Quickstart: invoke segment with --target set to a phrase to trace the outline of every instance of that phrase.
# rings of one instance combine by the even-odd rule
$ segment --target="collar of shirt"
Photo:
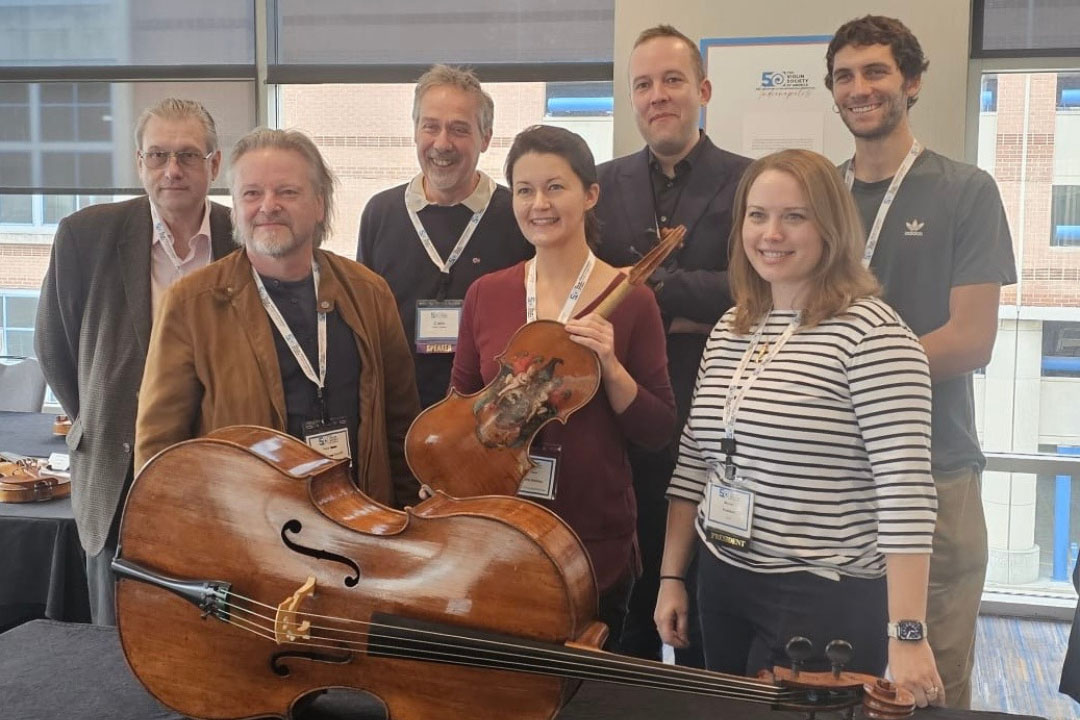
[[[485,173],[481,170],[477,170],[479,176],[479,180],[473,192],[460,203],[470,209],[474,213],[482,211],[488,204],[496,187],[495,182]],[[414,212],[419,212],[427,206],[432,204],[426,197],[423,184],[423,174],[419,173],[411,180],[406,190],[405,197],[406,208]]]
[[[189,254],[194,251],[198,242],[204,242],[209,243],[211,234],[210,217],[211,219],[211,203],[208,198],[204,202],[204,212],[201,225],[198,231],[190,240],[190,250]],[[160,242],[160,238],[157,232],[153,230],[161,220],[160,212],[151,198],[150,203],[152,222],[152,247]],[[188,258],[178,258],[183,263]]]
[[[700,155],[702,151],[703,145],[704,133],[699,130],[699,137],[698,141],[688,154],[674,166],[674,172],[675,174],[674,179],[678,181],[688,176],[690,171]],[[654,174],[661,176],[668,179],[662,170],[659,162],[650,148],[649,150],[649,165]]]

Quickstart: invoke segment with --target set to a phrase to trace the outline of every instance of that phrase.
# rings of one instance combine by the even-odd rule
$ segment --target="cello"
[[[405,438],[405,458],[416,479],[422,484],[458,498],[492,494],[514,495],[533,464],[528,454],[532,440],[544,425],[556,420],[565,424],[570,416],[593,398],[600,386],[600,364],[594,352],[574,342],[560,321],[538,320],[520,327],[497,358],[501,371],[483,390],[464,396],[452,387],[447,397],[418,414]],[[603,297],[594,312],[606,317],[634,287],[642,284],[682,242],[686,229],[682,226],[661,229],[662,239]]]
[[[631,684],[811,711],[863,706],[866,718],[893,720],[908,717],[915,705],[910,693],[875,678],[851,673],[802,673],[778,669],[763,679],[746,678],[618,656],[599,651],[607,629],[593,620],[598,596],[590,562],[576,535],[555,514],[529,501],[509,496],[456,499],[441,492],[404,512],[383,507],[362,494],[351,482],[345,461],[333,461],[286,434],[252,426],[233,426],[161,451],[143,468],[133,484],[123,514],[116,560],[118,630],[126,660],[137,678],[162,704],[191,717],[223,719],[287,715],[300,697],[322,688],[345,686],[379,696],[393,720],[553,718],[583,680]]]

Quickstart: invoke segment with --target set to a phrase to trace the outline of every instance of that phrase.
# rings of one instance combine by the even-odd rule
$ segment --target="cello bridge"
[[[278,606],[275,618],[274,627],[275,641],[279,644],[311,639],[310,632],[311,623],[307,620],[298,623],[298,609],[303,600],[314,595],[316,581],[313,576],[309,576],[304,584]]]

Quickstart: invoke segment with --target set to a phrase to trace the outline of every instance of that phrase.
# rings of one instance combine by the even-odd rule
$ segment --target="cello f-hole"
[[[273,654],[270,659],[270,666],[273,673],[280,677],[288,677],[291,672],[288,666],[283,661],[287,659],[297,659],[334,664],[348,664],[353,658],[353,652],[344,652],[337,654],[302,651],[281,651]]]
[[[297,543],[289,538],[287,534],[299,535],[302,529],[302,524],[299,520],[291,519],[284,524],[280,533],[282,541],[292,551],[321,560],[327,560],[345,565],[353,571],[352,575],[345,577],[343,582],[346,587],[354,587],[358,584],[360,575],[360,568],[354,561],[347,557],[320,549],[312,548]]]

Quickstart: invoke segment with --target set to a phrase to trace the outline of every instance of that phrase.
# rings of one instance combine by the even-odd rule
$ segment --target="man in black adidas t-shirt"
[[[844,24],[827,48],[827,82],[841,118],[855,138],[855,157],[841,168],[854,195],[867,232],[866,261],[884,287],[884,297],[920,339],[929,361],[933,386],[931,461],[939,505],[924,618],[919,610],[890,609],[890,620],[921,630],[892,636],[890,643],[900,643],[916,653],[918,644],[929,641],[944,687],[919,688],[930,702],[968,708],[976,622],[987,562],[987,537],[981,499],[981,473],[985,463],[975,431],[972,372],[988,364],[996,337],[1000,288],[1016,282],[1011,237],[998,190],[988,173],[921,148],[909,125],[909,110],[916,101],[927,62],[916,37],[897,19],[868,15]],[[892,668],[893,677],[904,674],[904,668]]]

